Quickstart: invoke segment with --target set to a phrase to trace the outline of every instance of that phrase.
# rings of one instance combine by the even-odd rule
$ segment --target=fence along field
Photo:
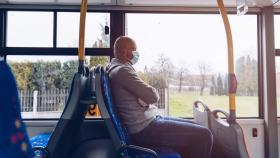
[[[68,89],[51,89],[49,90],[42,91],[20,90],[19,93],[20,101],[22,116],[23,114],[23,118],[56,118],[60,117],[61,113],[62,112],[68,97],[69,91]]]
[[[27,119],[30,118],[59,118],[63,110],[69,94],[69,90],[67,89],[51,89],[49,90],[42,91],[20,90],[19,93],[20,101],[22,116]],[[166,115],[168,111],[167,112],[168,100],[168,93],[167,89],[158,89],[159,95],[160,95],[160,99],[158,103],[155,105],[159,107],[161,114],[162,114]]]
[[[69,93],[69,89],[49,89],[51,90],[42,91],[20,90],[19,93],[23,118],[59,118],[64,108]],[[226,111],[228,110],[228,96],[214,96],[207,94],[203,96],[199,96],[199,92],[190,92],[186,91],[180,92],[177,90],[158,89],[160,96],[160,100],[156,106],[159,106],[160,114],[164,115],[168,115],[176,117],[193,117],[192,112],[192,105],[195,100],[201,100],[207,104],[208,104],[211,109],[222,109]],[[237,96],[237,115],[240,117],[258,117],[258,96]]]

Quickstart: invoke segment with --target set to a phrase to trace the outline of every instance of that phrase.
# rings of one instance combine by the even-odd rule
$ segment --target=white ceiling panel
[[[217,4],[216,0],[117,0],[117,2],[119,5],[130,6],[184,6],[191,7],[189,6],[204,7],[215,7],[218,5]],[[247,5],[248,3],[249,7],[258,7],[269,6],[275,3],[278,0],[247,0]],[[236,0],[224,0],[224,3],[226,7],[236,7]]]
[[[124,5],[141,6],[216,6],[217,4],[216,0],[118,0],[118,4],[120,5]],[[236,4],[235,0],[224,0],[224,3],[228,6],[235,6]]]

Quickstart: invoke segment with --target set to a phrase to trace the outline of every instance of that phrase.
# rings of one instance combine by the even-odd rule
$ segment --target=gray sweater
[[[155,103],[159,100],[159,96],[155,88],[147,84],[139,78],[135,70],[129,62],[125,63],[115,58],[113,58],[109,66],[109,76],[112,90],[113,100],[116,106],[122,122],[127,128],[129,133],[132,134],[139,132],[149,125],[154,118],[157,114],[157,107],[152,104]],[[141,103],[143,100],[146,104]]]

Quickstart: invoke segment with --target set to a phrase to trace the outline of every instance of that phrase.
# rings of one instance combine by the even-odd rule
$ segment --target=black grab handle
[[[225,111],[219,109],[215,110],[212,112],[212,113],[217,120],[219,118],[218,113],[221,113],[226,117],[227,123],[230,123],[230,117],[229,113],[228,113]]]
[[[195,101],[194,104],[194,106],[197,110],[199,107],[199,105],[203,105],[201,106],[203,107],[205,111],[210,111],[210,110],[207,105],[203,103],[204,102],[197,100],[199,101]]]

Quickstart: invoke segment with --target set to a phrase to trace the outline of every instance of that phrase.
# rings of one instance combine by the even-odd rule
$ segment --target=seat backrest
[[[4,61],[0,61],[0,134],[0,158],[28,158],[32,157],[33,153],[26,131],[24,122],[22,121],[19,102],[18,91],[15,79],[8,64]]]
[[[66,104],[64,110],[58,123],[56,127],[51,136],[47,146],[47,150],[49,155],[48,157],[57,158],[68,157],[72,154],[72,152],[79,141],[77,135],[79,135],[80,129],[82,125],[88,106],[87,104],[83,103],[83,99],[85,99],[86,95],[86,90],[88,77],[83,74],[76,73],[73,78],[70,93]]]
[[[229,117],[228,113],[221,110],[215,110],[211,112],[207,105],[206,105],[200,101],[195,101],[197,102],[194,102],[193,110],[194,118],[195,122],[201,125],[209,128],[213,134],[214,138],[214,147],[212,152],[214,157],[239,158],[248,158],[250,157],[246,147],[244,136],[242,129],[238,123],[236,122],[228,122]],[[219,117],[218,117],[217,113],[223,113],[226,118],[227,119],[223,120]]]
[[[227,112],[220,110],[215,110],[212,112],[211,121],[211,130],[213,134],[214,138],[214,142],[217,146],[218,148],[222,150],[223,153],[226,158],[250,158],[246,145],[243,132],[241,127],[236,121],[232,122],[228,121],[229,119],[229,115]],[[219,113],[224,114],[225,117],[226,115],[226,119],[221,119],[218,114]]]
[[[194,120],[195,122],[210,129],[211,129],[211,123],[210,118],[212,114],[210,110],[207,105],[200,101],[195,101],[193,106],[193,110]]]
[[[101,114],[105,122],[110,134],[113,141],[117,149],[118,149],[127,144],[128,142],[128,135],[125,129],[122,125],[116,108],[113,102],[113,100],[110,87],[110,83],[108,75],[105,71],[103,67],[99,66],[96,69],[95,77],[96,81],[96,92],[97,100]]]

